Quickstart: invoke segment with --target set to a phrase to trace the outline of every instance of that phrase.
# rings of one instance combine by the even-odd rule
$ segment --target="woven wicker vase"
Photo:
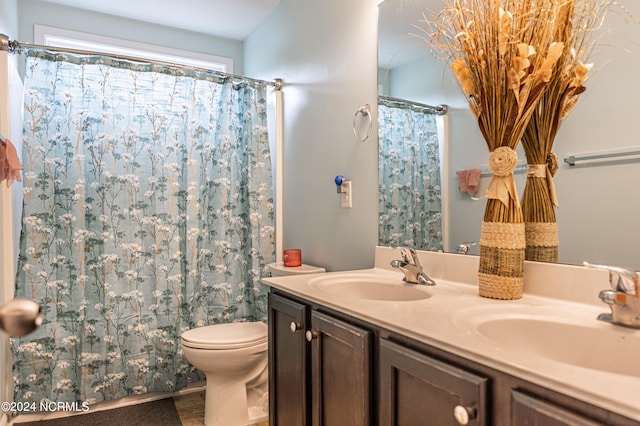
[[[478,279],[479,283],[479,295],[488,298],[510,300],[521,298],[524,290],[525,226],[521,209],[518,202],[510,199],[508,208],[500,200],[488,199],[480,239],[480,253]]]
[[[526,183],[523,195],[522,204],[522,208],[525,225],[526,246],[525,255],[525,260],[555,263],[558,263],[558,250],[559,244],[558,231],[555,213],[546,180],[535,177],[528,177]]]

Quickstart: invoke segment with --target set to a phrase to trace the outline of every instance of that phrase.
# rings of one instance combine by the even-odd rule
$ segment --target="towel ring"
[[[372,120],[369,103],[361,106],[357,109],[353,119],[353,129],[354,135],[359,142],[363,142],[367,140],[371,134],[372,126]],[[356,127],[356,121],[359,115],[364,116],[368,118],[368,128],[366,134],[363,138],[359,135]]]

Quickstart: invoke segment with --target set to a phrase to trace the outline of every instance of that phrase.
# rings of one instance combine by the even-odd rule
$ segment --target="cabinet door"
[[[437,426],[465,424],[474,425],[486,425],[488,417],[487,412],[487,388],[488,380],[387,340],[380,340],[379,372],[380,426],[392,425],[403,426],[413,425],[418,426],[432,425]]]
[[[277,295],[269,293],[269,379],[270,416],[269,424],[276,426],[307,426],[309,422],[309,409],[308,376],[309,372],[308,363],[308,345],[305,339],[305,333],[307,329],[308,307]]]
[[[370,332],[316,311],[311,312],[311,330],[306,334],[311,342],[313,419],[313,426],[367,426],[371,424],[371,402],[372,398]]]
[[[585,417],[580,414],[546,401],[527,395],[514,389],[511,394],[511,424],[515,426],[574,426],[593,426],[600,425],[601,423]]]

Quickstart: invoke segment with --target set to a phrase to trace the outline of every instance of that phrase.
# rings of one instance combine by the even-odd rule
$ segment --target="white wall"
[[[245,74],[264,79],[282,78],[284,83],[284,248],[302,248],[303,263],[325,266],[329,271],[372,267],[377,236],[378,193],[377,188],[377,132],[375,124],[370,139],[362,144],[355,140],[352,128],[354,114],[360,105],[369,104],[376,115],[377,106],[377,9],[375,0],[333,0],[315,1],[283,0],[271,16],[245,40]],[[353,182],[353,209],[342,209],[333,180],[340,173]]]
[[[563,162],[555,178],[560,207],[556,210],[560,237],[560,262],[580,264],[584,261],[626,265],[640,269],[640,254],[637,248],[637,240],[640,235],[640,221],[636,219],[640,204],[640,163],[634,162],[571,168]],[[640,141],[636,136],[635,124],[638,120],[637,101],[640,97],[640,86],[637,82],[636,72],[640,56],[640,23],[620,13],[610,13],[592,61],[596,64],[578,106],[564,123],[556,139],[553,151],[562,159],[569,155],[601,150],[619,150],[632,147],[640,151]],[[432,104],[447,103],[451,108],[449,114],[449,144],[450,164],[449,173],[452,184],[449,191],[451,242],[478,241],[486,201],[472,201],[468,195],[459,193],[455,174],[457,170],[487,166],[488,152],[477,125],[449,70],[441,62],[427,56],[417,61],[393,70],[388,81],[391,96]],[[621,2],[634,17],[640,18],[640,2],[628,0]],[[518,174],[516,180],[520,194],[524,188],[525,175]],[[486,190],[490,177],[483,177],[481,181],[481,195]],[[519,148],[519,160],[526,161],[523,152]]]

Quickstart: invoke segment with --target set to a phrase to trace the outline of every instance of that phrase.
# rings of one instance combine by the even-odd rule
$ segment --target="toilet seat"
[[[196,328],[183,332],[181,336],[183,344],[193,348],[218,350],[246,348],[259,345],[267,342],[268,329],[265,323],[257,322],[244,322],[242,323],[237,323],[219,324]]]

